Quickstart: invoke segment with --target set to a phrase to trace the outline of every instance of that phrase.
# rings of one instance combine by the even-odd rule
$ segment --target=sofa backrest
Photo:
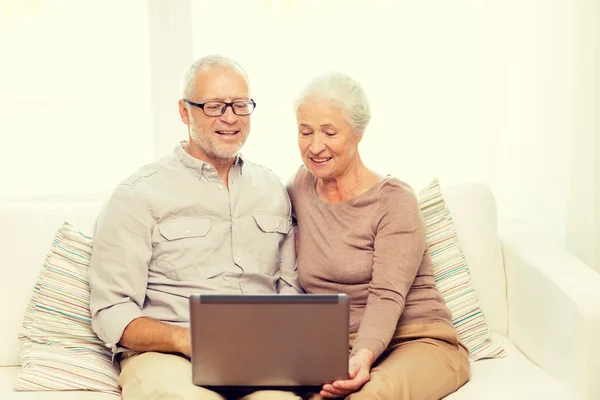
[[[450,210],[460,243],[468,263],[472,282],[491,331],[507,335],[507,310],[506,279],[500,241],[497,232],[497,215],[495,202],[493,194],[486,185],[479,183],[471,183],[440,188]]]
[[[107,195],[99,194],[84,197],[74,196],[60,198],[0,200],[0,272],[3,278],[0,282],[0,300],[3,311],[0,315],[0,365],[20,365],[18,335],[25,309],[56,230],[66,221],[73,225],[86,235],[91,235],[94,222]],[[483,184],[466,184],[457,186],[442,187],[442,193],[450,209],[464,253],[468,261],[475,290],[492,331],[507,334],[507,308],[505,278],[501,250],[496,228],[496,208],[492,192]]]
[[[106,196],[101,195],[91,196],[36,199],[0,199],[0,273],[2,277],[0,281],[0,303],[3,310],[0,314],[0,366],[20,365],[18,334],[26,307],[55,233],[63,222],[68,222],[87,235],[91,235],[94,222]]]

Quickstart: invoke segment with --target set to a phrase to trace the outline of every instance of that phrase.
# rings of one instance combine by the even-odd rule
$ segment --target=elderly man
[[[224,399],[224,395],[193,385],[191,377],[188,297],[192,294],[203,293],[300,293],[295,264],[294,235],[291,223],[291,209],[286,190],[274,173],[243,158],[239,153],[249,134],[250,116],[257,105],[250,96],[247,76],[238,63],[224,56],[207,56],[192,63],[184,73],[179,111],[181,119],[188,127],[189,140],[176,145],[173,154],[144,166],[117,186],[96,222],[90,271],[92,326],[100,338],[117,353],[121,353],[121,373],[119,381],[124,399]],[[270,391],[250,393],[244,399],[274,399],[297,398],[293,393]]]

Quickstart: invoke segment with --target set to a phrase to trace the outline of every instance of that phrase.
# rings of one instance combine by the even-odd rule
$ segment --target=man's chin
[[[235,159],[233,158],[237,157],[240,152],[242,146],[238,146],[234,149],[217,149],[213,152],[212,156],[217,159],[226,160]]]

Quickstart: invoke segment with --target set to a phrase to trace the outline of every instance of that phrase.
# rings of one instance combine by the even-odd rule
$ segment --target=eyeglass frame
[[[193,106],[201,109],[205,115],[211,117],[215,117],[222,116],[226,111],[228,106],[231,108],[233,113],[238,116],[248,116],[252,114],[256,108],[257,104],[253,99],[245,100],[236,100],[232,102],[214,101],[208,101],[203,103],[199,103],[193,102],[187,99],[182,99],[187,103]],[[204,106],[208,103],[218,103],[225,104],[225,107],[220,115],[208,115],[204,110]],[[233,104],[237,102],[242,102],[240,101],[249,102],[253,105],[252,111],[248,114],[237,114],[233,106]]]

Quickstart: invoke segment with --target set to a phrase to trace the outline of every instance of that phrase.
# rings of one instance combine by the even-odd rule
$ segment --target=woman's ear
[[[361,142],[364,135],[364,132],[359,132],[358,135],[358,142],[356,143],[360,143]]]

